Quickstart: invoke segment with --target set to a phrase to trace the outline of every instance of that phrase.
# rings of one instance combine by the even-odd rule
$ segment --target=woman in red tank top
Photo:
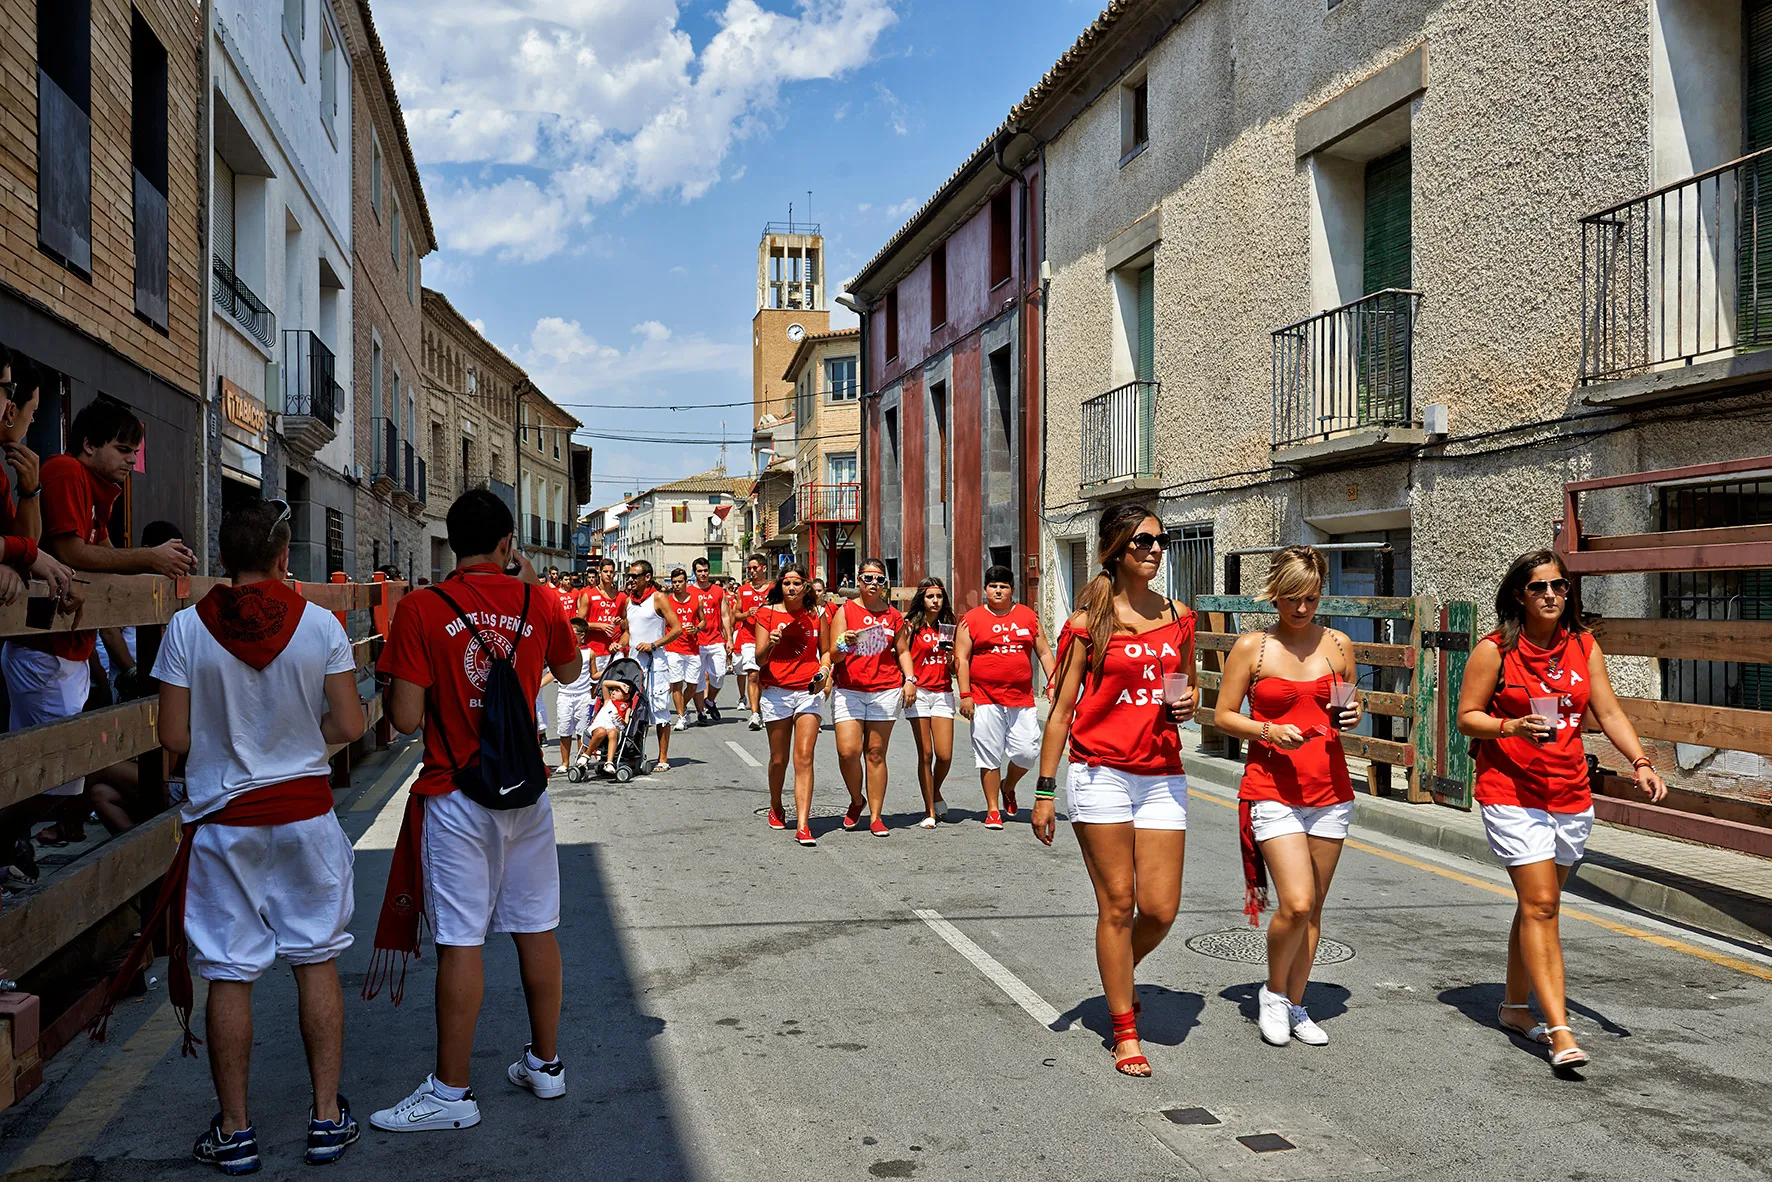
[[[870,832],[878,838],[890,835],[882,816],[887,780],[886,755],[893,727],[902,708],[904,688],[915,683],[908,656],[900,652],[896,641],[904,626],[904,615],[884,598],[890,582],[882,559],[868,558],[860,565],[856,599],[838,600],[823,624],[823,647],[833,671],[833,724],[840,769],[852,801],[842,827],[853,829],[865,804],[870,816]],[[863,799],[864,761],[866,795]]]
[[[933,828],[948,810],[940,792],[952,762],[955,707],[953,689],[954,639],[956,622],[944,582],[933,575],[922,580],[897,642],[898,651],[910,660],[915,679],[903,686],[905,716],[911,723],[917,748],[918,777],[926,813],[918,827]]]
[[[829,670],[820,657],[821,613],[804,568],[792,564],[782,570],[777,582],[771,586],[765,605],[756,610],[752,627],[761,688],[759,702],[770,748],[767,776],[771,795],[767,821],[772,829],[787,828],[783,807],[783,787],[791,753],[793,766],[797,841],[806,847],[817,844],[809,825],[813,783],[814,750],[822,719],[820,708]]]
[[[1097,897],[1096,956],[1112,1025],[1111,1042],[1118,1072],[1142,1078],[1152,1073],[1137,1036],[1134,968],[1168,933],[1179,907],[1186,826],[1186,781],[1181,762],[1178,726],[1194,716],[1194,614],[1153,589],[1169,539],[1158,518],[1141,505],[1124,505],[1104,513],[1098,525],[1099,573],[1089,582],[1060,638],[1056,698],[1043,734],[1032,819],[1035,838],[1050,846],[1055,830],[1056,771],[1068,748],[1067,800],[1069,816]],[[1169,679],[1187,676],[1185,687]]]
[[[1574,863],[1582,856],[1594,820],[1583,736],[1583,717],[1590,708],[1606,737],[1632,764],[1637,786],[1653,801],[1663,800],[1667,791],[1613,692],[1602,653],[1581,622],[1578,595],[1559,556],[1542,549],[1517,558],[1504,576],[1495,601],[1498,630],[1475,645],[1466,667],[1458,705],[1458,729],[1471,738],[1477,765],[1476,794],[1491,847],[1509,871],[1518,902],[1509,938],[1505,995],[1496,1020],[1507,1032],[1537,1045],[1549,1046],[1552,1070],[1569,1071],[1590,1062],[1566,1022],[1564,965],[1558,921],[1562,887]],[[1535,993],[1544,1021],[1534,1024],[1529,1006]]]
[[[1278,903],[1267,934],[1268,981],[1258,990],[1258,1027],[1265,1042],[1280,1046],[1295,1038],[1311,1046],[1329,1041],[1303,1005],[1320,933],[1322,910],[1347,832],[1354,797],[1339,732],[1357,726],[1361,715],[1349,640],[1343,633],[1317,624],[1314,619],[1327,575],[1327,560],[1311,546],[1292,546],[1275,553],[1260,599],[1273,604],[1278,618],[1273,628],[1240,636],[1229,654],[1219,691],[1215,725],[1225,734],[1250,744],[1239,795],[1248,917],[1255,924],[1266,903],[1266,872],[1271,870]],[[1247,696],[1250,712],[1240,711]]]

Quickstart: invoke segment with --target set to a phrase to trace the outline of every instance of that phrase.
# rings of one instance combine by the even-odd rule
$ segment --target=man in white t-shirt
[[[339,1087],[344,1011],[335,958],[350,945],[354,895],[351,846],[333,811],[327,747],[356,741],[366,727],[350,642],[334,615],[306,601],[286,584],[290,509],[283,501],[260,502],[230,512],[220,530],[220,556],[235,581],[172,617],[152,672],[161,684],[159,735],[166,750],[186,754],[186,835],[168,879],[184,878],[183,913],[169,914],[176,943],[181,921],[191,963],[210,984],[205,1010],[209,1059],[221,1109],[194,1148],[194,1157],[232,1174],[258,1169],[258,1149],[246,1102],[252,1039],[251,986],[280,956],[292,966],[313,1091],[305,1161],[313,1165],[336,1161],[359,1134]],[[187,1024],[192,990],[188,968],[169,959],[169,993]]]

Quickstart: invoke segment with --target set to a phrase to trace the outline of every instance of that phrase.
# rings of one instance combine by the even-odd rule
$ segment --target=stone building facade
[[[522,516],[519,522],[521,547],[539,570],[556,567],[568,572],[573,569],[574,555],[572,531],[581,499],[574,488],[572,433],[581,422],[562,409],[525,378],[519,391],[517,439],[513,450]]]
[[[782,376],[792,387],[795,445],[788,533],[793,537],[793,551],[814,577],[825,578],[831,587],[852,584],[857,573],[861,491],[860,474],[860,419],[859,328],[804,336]],[[778,525],[783,518],[779,503],[776,509]]]

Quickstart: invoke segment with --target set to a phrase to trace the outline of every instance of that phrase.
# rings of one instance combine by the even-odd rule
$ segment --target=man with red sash
[[[438,1041],[434,1070],[408,1097],[369,1118],[374,1128],[392,1132],[462,1129],[479,1124],[481,1116],[468,1076],[484,984],[482,949],[488,931],[509,932],[515,942],[531,1027],[531,1042],[507,1071],[509,1081],[543,1099],[565,1096],[566,1079],[556,1045],[563,988],[562,962],[555,934],[560,915],[559,869],[551,804],[545,791],[528,806],[492,810],[457,790],[456,772],[478,765],[486,688],[493,656],[510,660],[525,703],[535,698],[546,666],[563,686],[578,680],[581,654],[560,602],[514,548],[512,511],[488,490],[469,490],[452,503],[445,521],[457,567],[440,585],[404,596],[396,611],[377,672],[389,680],[385,714],[402,734],[424,728],[424,759],[402,822],[375,939],[376,954],[363,993],[371,998],[386,981],[397,1004],[403,991],[404,968],[394,973],[394,961],[419,953],[419,918],[425,917],[437,946],[436,1017]],[[515,556],[522,579],[503,573]]]
[[[288,586],[289,506],[278,500],[236,508],[221,524],[220,555],[234,585],[214,587],[197,605],[177,612],[167,627],[152,674],[160,682],[159,737],[165,750],[186,755],[185,834],[151,918],[111,988],[105,1014],[134,974],[151,959],[161,915],[169,922],[169,996],[186,1032],[185,1052],[193,1055],[191,966],[209,983],[204,1024],[220,1110],[194,1148],[195,1159],[236,1175],[260,1169],[259,1145],[248,1112],[248,1078],[253,1037],[251,987],[279,956],[292,966],[313,1092],[305,1160],[312,1165],[336,1161],[360,1133],[339,1088],[344,1012],[335,959],[351,944],[354,889],[351,846],[333,811],[327,746],[354,742],[366,727],[350,642],[334,614],[308,603]]]

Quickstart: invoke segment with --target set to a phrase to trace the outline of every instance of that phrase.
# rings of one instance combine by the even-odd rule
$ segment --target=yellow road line
[[[390,793],[401,784],[422,755],[422,743],[413,742],[408,749],[392,760],[387,768],[350,808],[350,812],[365,812],[377,809]]]
[[[1674,938],[1641,929],[1575,908],[1564,906],[1560,912],[1561,916],[1592,924],[1611,932],[1641,940],[1669,950],[1693,956],[1760,979],[1772,981],[1772,968]],[[1350,838],[1345,843],[1348,847],[1470,886],[1512,900],[1516,897],[1511,888]],[[1224,807],[1237,808],[1237,803],[1191,787],[1189,795]]]

